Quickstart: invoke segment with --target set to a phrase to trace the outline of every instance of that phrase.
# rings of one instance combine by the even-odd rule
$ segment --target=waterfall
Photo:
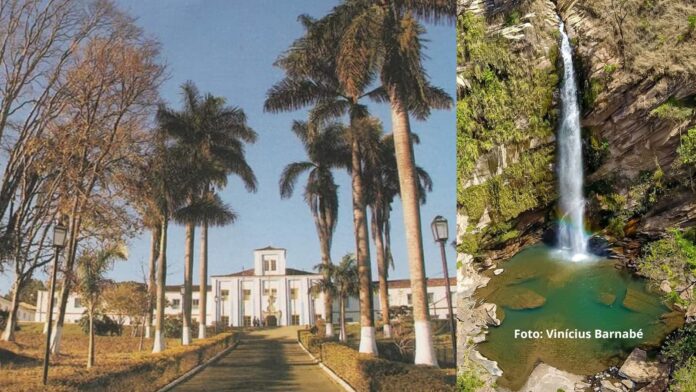
[[[563,65],[563,77],[561,85],[561,115],[557,138],[558,148],[557,167],[559,198],[559,211],[561,215],[561,221],[559,226],[558,239],[559,246],[564,252],[568,252],[573,260],[579,260],[585,256],[587,248],[587,239],[584,229],[584,220],[585,201],[583,197],[583,172],[582,149],[580,122],[580,110],[577,98],[577,87],[572,57],[572,49],[562,19],[559,26],[561,37],[561,50]]]

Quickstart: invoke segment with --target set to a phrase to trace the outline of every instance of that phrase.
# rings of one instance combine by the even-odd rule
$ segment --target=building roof
[[[165,287],[165,291],[170,292],[174,291],[176,292],[180,292],[181,288],[184,285],[182,284],[178,285],[166,285]],[[199,285],[192,285],[192,291],[195,292],[199,291],[200,287]],[[211,285],[207,285],[207,291],[211,291],[212,287]]]
[[[411,283],[410,279],[396,279],[394,280],[388,280],[388,288],[411,288]],[[446,286],[446,282],[444,278],[428,278],[426,281],[428,287]],[[456,283],[456,278],[449,278],[450,286],[456,286],[457,282]],[[374,283],[378,286],[378,281]]]
[[[221,275],[216,275],[212,277],[242,277],[255,276],[254,273],[255,272],[253,268],[249,268],[251,269],[246,269],[239,272],[229,274]],[[288,276],[305,275],[317,275],[316,273],[308,272],[309,271],[300,270],[292,268],[286,268],[286,274],[284,274]],[[272,275],[275,276],[277,275]]]
[[[284,248],[277,248],[270,245],[263,248],[261,248],[255,249],[255,251],[272,250],[287,250]]]

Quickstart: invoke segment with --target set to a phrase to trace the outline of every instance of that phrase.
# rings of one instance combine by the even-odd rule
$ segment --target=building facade
[[[34,321],[35,317],[35,308],[33,305],[22,302],[20,302],[17,312],[17,320],[20,322],[27,322]],[[12,301],[9,300],[3,297],[0,297],[0,310],[6,311],[10,311],[12,307]]]
[[[319,274],[287,267],[287,253],[285,249],[268,246],[253,251],[254,267],[230,274],[211,276],[206,298],[206,320],[208,325],[245,326],[263,325],[268,326],[309,325],[314,324],[319,317],[326,319],[323,303],[324,297],[322,293],[314,294],[310,293],[310,288],[323,277]],[[443,278],[427,280],[428,301],[431,317],[445,319],[449,314],[446,299],[446,292],[448,286]],[[390,306],[412,306],[410,281],[405,279],[389,281],[389,296]],[[182,314],[182,285],[167,285],[165,293],[166,302],[165,315],[176,317]],[[84,311],[79,296],[71,293],[66,311],[66,322],[78,322]],[[36,322],[45,322],[48,303],[47,291],[40,291],[37,299]],[[346,321],[356,323],[359,319],[359,302],[357,297],[350,297],[346,305]],[[194,285],[192,296],[192,318],[197,321],[199,312],[199,287]],[[375,291],[373,303],[375,308],[375,320],[381,319],[381,308],[378,295]],[[453,304],[456,303],[456,281],[453,277],[448,284],[453,296]],[[338,301],[334,301],[333,318],[337,322],[339,317]],[[130,320],[121,318],[125,324],[130,324]]]

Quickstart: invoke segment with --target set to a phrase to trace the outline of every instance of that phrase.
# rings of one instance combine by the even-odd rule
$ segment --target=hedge
[[[56,384],[76,390],[85,391],[109,391],[148,392],[158,390],[195,367],[205,362],[236,342],[236,336],[230,333],[226,333],[198,342],[194,341],[191,345],[177,347],[158,354],[151,354],[138,359],[118,370],[97,374],[92,377],[87,376],[83,378],[75,377],[55,378],[51,380],[51,384]]]
[[[317,337],[307,331],[298,331],[298,340],[309,351],[317,354],[323,363],[354,388],[358,392],[382,391],[387,392],[420,391],[431,391],[436,392],[455,391],[455,386],[447,383],[444,375],[439,369],[423,366],[416,366],[374,357],[359,353],[354,349],[342,344]]]

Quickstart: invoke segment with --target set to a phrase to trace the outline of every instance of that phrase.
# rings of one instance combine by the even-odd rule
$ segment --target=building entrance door
[[[266,317],[266,326],[272,327],[276,327],[278,325],[276,316],[272,315],[270,315]]]

